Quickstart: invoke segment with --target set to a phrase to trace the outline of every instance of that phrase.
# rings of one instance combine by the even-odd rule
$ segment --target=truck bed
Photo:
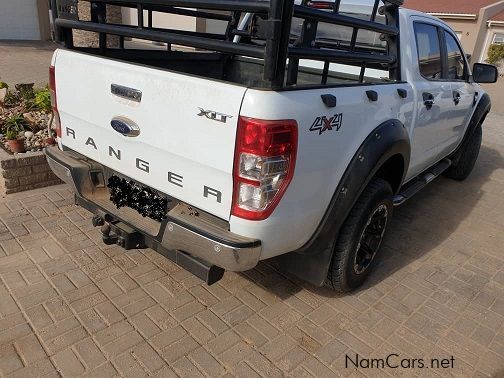
[[[237,56],[232,59],[219,53],[205,52],[194,52],[174,51],[168,54],[164,51],[154,50],[136,50],[130,51],[118,49],[109,49],[105,58],[156,68],[230,83],[250,88],[264,88],[263,71],[263,60]],[[359,82],[359,74],[360,68],[348,65],[331,64],[327,79],[327,84],[340,85],[351,85]],[[323,63],[306,60],[301,62],[298,75],[297,86],[308,87],[319,86],[323,72]],[[380,83],[389,82],[388,71],[368,69],[363,81],[367,83]],[[80,48],[75,50],[93,56],[101,57],[100,50],[91,48]]]

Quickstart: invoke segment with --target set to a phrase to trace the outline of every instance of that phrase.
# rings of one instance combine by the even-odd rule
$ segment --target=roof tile
[[[501,2],[497,0],[462,0],[454,1],[432,0],[406,0],[404,6],[404,7],[430,13],[468,14],[479,14],[480,9],[489,5]]]
[[[504,11],[501,12],[490,18],[491,21],[504,21]]]

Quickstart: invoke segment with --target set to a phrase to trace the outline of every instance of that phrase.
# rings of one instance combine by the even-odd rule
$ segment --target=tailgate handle
[[[131,88],[116,84],[111,84],[111,93],[116,96],[136,102],[140,103],[142,98],[142,91],[132,88]]]

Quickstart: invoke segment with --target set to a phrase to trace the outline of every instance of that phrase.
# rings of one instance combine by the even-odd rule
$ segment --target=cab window
[[[447,56],[448,80],[464,80],[466,72],[465,60],[462,52],[457,42],[453,36],[449,33],[444,31],[447,48]]]
[[[415,23],[414,27],[415,31],[419,62],[420,72],[425,79],[435,80],[442,79],[442,68],[441,51],[438,30],[437,26],[421,23]]]

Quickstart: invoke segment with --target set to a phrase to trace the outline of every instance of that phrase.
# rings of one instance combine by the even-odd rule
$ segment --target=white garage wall
[[[155,12],[153,12],[153,25],[154,27],[175,29],[179,30],[194,31],[196,30],[196,22],[195,18],[191,17]],[[122,8],[123,22],[130,25],[138,25],[138,14],[136,9]],[[144,10],[144,22],[147,26],[148,18],[148,12]]]
[[[35,0],[0,0],[0,39],[33,40],[40,40],[40,35],[37,5]]]

